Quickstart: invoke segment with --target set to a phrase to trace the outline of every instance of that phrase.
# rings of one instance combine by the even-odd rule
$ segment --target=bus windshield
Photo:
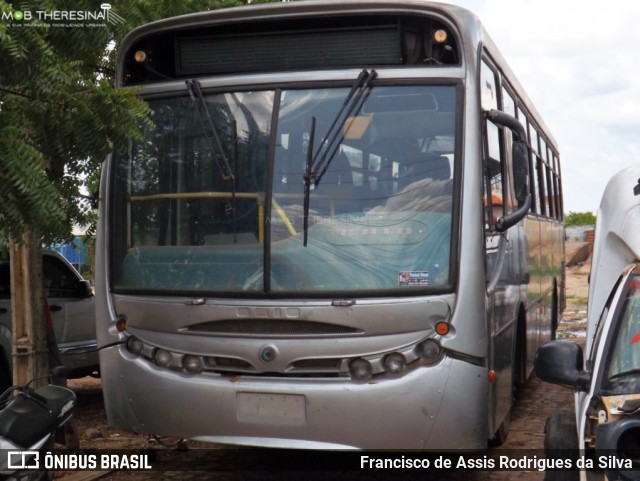
[[[125,291],[205,293],[314,293],[404,290],[446,288],[452,284],[451,266],[456,95],[455,84],[430,85],[376,86],[360,96],[352,111],[342,108],[351,87],[219,92],[150,99],[153,125],[145,128],[142,139],[130,144],[127,151],[117,154],[114,224],[112,242],[115,257],[114,288]],[[321,169],[310,182],[311,164]]]

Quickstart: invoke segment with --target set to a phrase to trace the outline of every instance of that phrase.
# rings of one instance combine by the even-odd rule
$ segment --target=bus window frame
[[[500,82],[500,110],[516,118],[517,109],[517,96],[507,80],[500,74],[499,80]],[[507,167],[508,171],[507,175],[508,179],[508,191],[510,200],[507,204],[507,213],[509,213],[518,206],[519,203],[516,197],[515,186],[513,159],[509,158]],[[507,142],[507,136],[504,137],[504,153],[511,152],[513,142],[513,136],[509,137],[510,142]],[[505,110],[505,95],[513,105],[513,112]]]
[[[459,249],[461,233],[462,182],[465,105],[466,99],[463,79],[453,77],[437,77],[421,78],[403,77],[377,80],[373,86],[450,86],[454,88],[456,105],[455,110],[453,176],[451,234],[449,264],[449,281],[444,285],[411,289],[400,288],[378,289],[366,289],[350,291],[277,291],[265,290],[248,292],[236,291],[220,291],[208,290],[191,293],[181,290],[167,290],[117,287],[116,282],[120,268],[114,260],[122,258],[117,253],[117,247],[112,234],[108,240],[109,254],[114,261],[110,263],[108,280],[112,293],[119,294],[183,296],[193,294],[199,296],[221,296],[233,298],[265,299],[269,298],[284,299],[307,297],[323,299],[344,296],[384,298],[391,296],[411,297],[417,295],[428,295],[449,294],[457,291],[459,280],[459,265],[458,256],[454,254]],[[207,87],[207,80],[214,77],[202,77],[201,82],[204,94],[211,95],[233,92],[244,92],[273,90],[277,94],[274,103],[271,130],[270,149],[268,157],[267,197],[272,195],[273,172],[275,159],[275,137],[277,133],[277,114],[279,109],[280,93],[285,90],[317,88],[349,88],[353,80],[327,80],[317,79],[291,82],[274,80],[263,84],[239,85],[231,78],[228,84]],[[122,193],[121,188],[113,188],[118,180],[117,170],[121,165],[118,153],[114,148],[111,161],[110,190],[110,212],[108,216],[109,232],[116,232],[118,212],[124,209],[121,205],[127,201],[116,193]],[[141,89],[139,96],[143,101],[188,96],[188,91],[185,82],[178,81],[175,85],[180,87],[157,93],[155,84],[151,84],[149,89],[151,93],[145,95],[146,88]],[[126,155],[131,155],[129,143],[124,150]],[[127,233],[126,244],[130,245],[130,232]],[[271,216],[269,204],[264,215]],[[268,243],[265,237],[265,250]],[[127,232],[132,228],[128,225]]]
[[[531,181],[530,186],[532,194],[532,212],[537,215],[542,215],[542,208],[540,199],[539,182],[536,153],[533,151],[531,139],[532,139],[531,130],[534,128],[530,120],[528,115],[524,113],[527,123],[529,154],[530,175]]]
[[[506,206],[510,201],[509,186],[507,179],[509,171],[505,154],[505,140],[504,129],[498,125],[485,118],[481,117],[482,149],[483,179],[483,195],[486,202],[485,209],[485,235],[497,232],[496,224],[498,219],[506,214]],[[484,74],[486,70],[491,72],[494,82],[495,104],[489,107],[502,111],[501,86],[501,74],[488,52],[484,51],[479,57],[478,80],[480,111],[489,110],[483,103],[483,96],[484,88],[483,84]],[[502,204],[499,215],[493,204],[492,183],[492,178],[487,167],[490,160],[498,161],[500,165],[500,190],[502,194]],[[491,157],[489,124],[495,127],[498,137],[498,158]]]

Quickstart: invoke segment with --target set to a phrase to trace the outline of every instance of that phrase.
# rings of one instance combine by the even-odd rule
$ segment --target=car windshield
[[[637,391],[640,387],[640,276],[636,275],[630,280],[630,287],[625,299],[616,327],[610,350],[610,355],[608,363],[607,378],[612,387],[622,387]]]
[[[209,93],[192,83],[189,95],[149,100],[154,115],[153,126],[145,129],[142,140],[131,143],[127,152],[118,152],[115,170],[116,189],[111,241],[115,252],[115,288],[125,290],[252,293],[312,293],[403,290],[443,288],[451,285],[450,259],[452,230],[456,94],[455,85],[368,86],[357,95],[352,106],[342,107],[355,86],[267,91]]]

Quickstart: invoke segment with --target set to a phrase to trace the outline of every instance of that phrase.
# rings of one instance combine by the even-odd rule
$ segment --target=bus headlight
[[[134,60],[139,63],[144,63],[147,59],[147,54],[148,53],[143,50],[139,50],[134,53]]]
[[[426,339],[418,344],[416,347],[416,354],[428,363],[435,363],[441,358],[442,354],[442,349],[440,345],[436,340],[432,339]]]
[[[199,356],[189,355],[185,355],[182,359],[182,364],[185,370],[190,373],[195,374],[201,373],[204,367],[203,361]]]
[[[136,355],[140,355],[142,352],[144,347],[143,342],[139,339],[133,336],[127,340],[126,344],[127,348],[132,354]]]
[[[386,371],[392,373],[397,374],[404,370],[406,366],[406,361],[403,355],[399,353],[391,353],[384,358],[384,364]]]
[[[160,367],[169,367],[171,363],[172,359],[172,355],[169,351],[162,349],[157,349],[154,355],[154,360],[156,364]]]
[[[448,35],[446,31],[442,29],[438,29],[433,33],[433,37],[436,42],[439,43],[444,43],[447,39]]]
[[[370,378],[372,374],[372,367],[370,363],[366,360],[362,358],[357,358],[349,363],[349,368],[350,374],[353,379],[362,381],[366,380]]]

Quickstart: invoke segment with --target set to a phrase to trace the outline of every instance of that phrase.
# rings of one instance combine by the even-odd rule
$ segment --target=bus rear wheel
[[[556,284],[554,282],[554,287],[552,295],[552,300],[551,307],[552,311],[551,316],[551,325],[550,340],[556,340],[556,332],[558,328],[559,324],[560,317],[559,313],[558,292]]]
[[[510,429],[512,413],[512,409],[511,408],[500,425],[493,438],[489,440],[489,447],[495,447],[500,446],[506,442]]]
[[[515,346],[513,370],[513,381],[514,391],[516,391],[524,386],[527,380],[527,337],[526,315],[524,307],[520,308],[516,325],[517,326],[514,344]]]

